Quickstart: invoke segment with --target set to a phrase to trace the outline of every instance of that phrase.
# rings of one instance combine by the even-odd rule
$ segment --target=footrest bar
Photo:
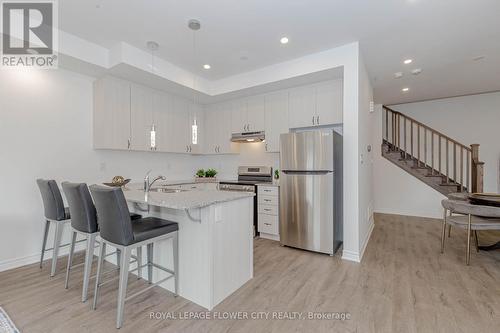
[[[162,283],[175,276],[176,275],[170,275],[170,276],[161,280],[157,282],[152,284],[144,289],[133,294],[125,298],[125,301],[131,300],[130,299],[140,295],[141,294]]]

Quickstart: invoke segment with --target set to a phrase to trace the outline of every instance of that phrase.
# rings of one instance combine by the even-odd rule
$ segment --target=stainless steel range
[[[221,181],[219,184],[219,190],[228,191],[240,191],[253,192],[256,194],[254,198],[254,236],[258,236],[257,221],[258,223],[257,214],[257,184],[266,183],[272,183],[272,174],[273,172],[272,167],[262,166],[240,166],[238,169],[238,179],[233,181]]]

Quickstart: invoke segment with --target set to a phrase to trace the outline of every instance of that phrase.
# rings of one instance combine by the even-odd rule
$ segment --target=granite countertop
[[[152,191],[146,194],[144,191],[137,189],[125,188],[123,191],[127,201],[154,206],[181,210],[199,208],[205,207],[213,204],[235,200],[255,196],[255,194],[250,192],[241,192],[210,190],[206,190],[200,191],[198,190],[169,193],[156,192]]]

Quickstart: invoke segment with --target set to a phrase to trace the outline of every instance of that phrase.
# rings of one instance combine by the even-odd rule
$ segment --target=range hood
[[[255,132],[249,132],[237,133],[233,133],[231,139],[232,142],[248,143],[255,142],[261,142],[265,141],[265,132],[263,131],[259,131]]]

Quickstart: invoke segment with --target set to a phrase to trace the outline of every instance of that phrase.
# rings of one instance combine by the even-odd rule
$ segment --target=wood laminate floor
[[[158,287],[126,303],[124,328],[120,332],[388,332],[500,332],[500,252],[472,254],[470,266],[464,265],[465,231],[454,229],[446,245],[445,254],[440,254],[440,224],[438,220],[390,215],[376,215],[375,227],[361,264],[343,261],[338,256],[332,257],[279,246],[276,242],[261,239],[255,240],[255,277],[213,310],[219,313],[241,311],[251,316],[252,312],[276,313],[294,311],[305,315],[309,312],[323,313],[346,312],[350,314],[350,320],[263,320],[150,319],[150,312],[163,312],[172,315],[192,311],[198,314],[205,310]],[[70,289],[63,289],[65,260],[61,260],[56,278],[49,278],[49,260],[40,271],[36,264],[0,273],[0,302],[22,332],[114,332],[117,284],[113,283],[103,287],[97,311],[90,310],[90,301],[84,304],[80,300],[82,268],[73,270]],[[129,292],[133,292],[147,284],[131,277],[129,281]]]

